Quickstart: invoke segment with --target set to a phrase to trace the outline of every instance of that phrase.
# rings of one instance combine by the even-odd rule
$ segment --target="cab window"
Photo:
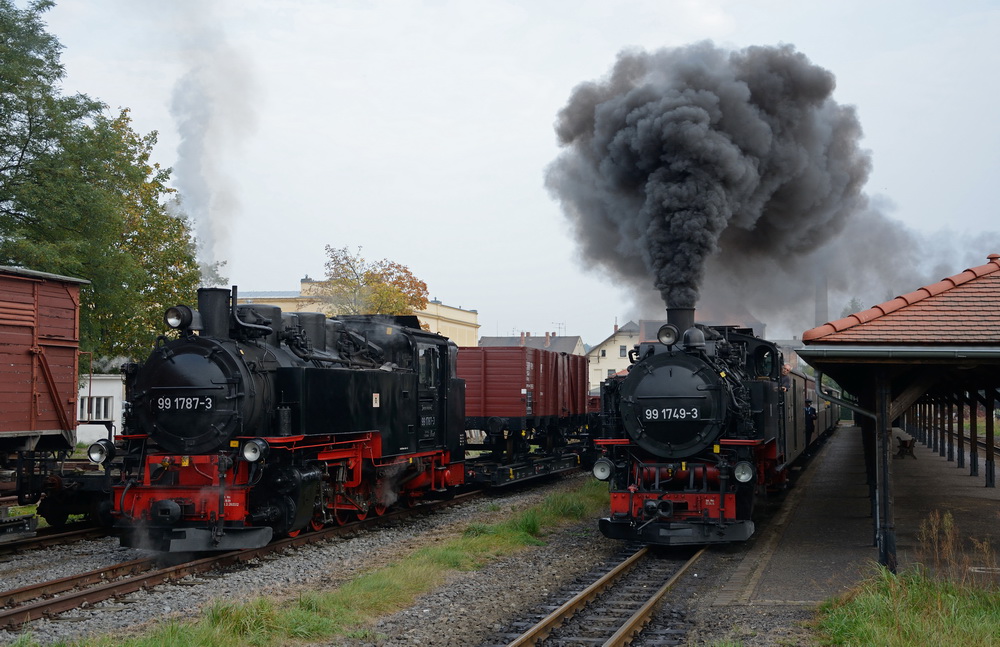
[[[429,345],[420,345],[418,348],[418,377],[420,388],[434,388],[438,386],[440,369],[438,347]]]
[[[754,366],[755,366],[756,377],[773,377],[777,365],[776,362],[775,354],[771,348],[765,346],[761,346],[756,349]]]

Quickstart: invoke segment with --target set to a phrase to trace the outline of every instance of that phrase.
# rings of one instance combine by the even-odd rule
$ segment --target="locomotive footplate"
[[[146,526],[138,528],[129,528],[121,535],[121,545],[125,547],[172,552],[196,552],[225,551],[258,548],[270,543],[273,533],[272,527],[226,528],[222,537],[214,537],[211,530],[203,528],[186,528]]]
[[[748,520],[742,521],[732,521],[721,524],[709,522],[655,522],[636,525],[629,521],[616,521],[609,518],[600,518],[598,527],[606,537],[614,539],[640,541],[644,543],[670,546],[733,542],[747,540],[754,533],[754,523]]]
[[[580,469],[580,457],[576,454],[566,454],[558,456],[551,456],[535,459],[527,459],[518,463],[506,464],[491,461],[481,462],[466,460],[466,481],[492,487],[504,486],[530,479]]]

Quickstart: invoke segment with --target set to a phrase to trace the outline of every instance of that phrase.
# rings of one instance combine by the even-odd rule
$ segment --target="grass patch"
[[[439,586],[451,572],[476,569],[493,559],[512,554],[528,546],[542,544],[546,532],[598,514],[607,504],[607,485],[589,478],[578,490],[550,495],[540,504],[516,513],[511,518],[495,524],[472,523],[460,536],[418,549],[401,561],[359,576],[334,590],[311,590],[289,600],[275,600],[263,597],[243,602],[217,601],[204,610],[198,619],[190,622],[171,621],[158,624],[135,637],[109,636],[94,640],[65,643],[67,647],[203,647],[271,647],[301,640],[322,640],[333,636],[374,637],[366,624],[376,618],[411,606],[418,596]],[[29,635],[23,635],[16,647],[35,647]]]
[[[891,647],[953,644],[974,647],[996,645],[996,627],[1000,625],[1000,586],[995,575],[996,559],[988,543],[971,539],[965,551],[950,513],[941,514],[935,510],[920,526],[920,562],[896,576],[881,566],[873,566],[873,574],[847,595],[822,605],[817,622],[824,644],[849,646],[876,645]]]
[[[818,626],[832,645],[877,645],[889,647],[909,647],[915,645],[960,645],[974,647],[998,644],[995,632],[1000,620],[1000,591],[980,589],[970,585],[932,579],[924,569],[915,568],[895,576],[881,567],[857,589],[844,598],[823,605]]]

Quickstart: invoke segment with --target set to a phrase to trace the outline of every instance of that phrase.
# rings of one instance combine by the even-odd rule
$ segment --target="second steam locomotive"
[[[237,306],[235,290],[201,289],[197,311],[181,305],[167,311],[166,322],[181,333],[175,340],[162,337],[145,363],[126,366],[126,423],[116,445],[104,439],[91,447],[92,460],[114,463],[118,481],[113,485],[113,514],[123,531],[123,545],[171,551],[223,550],[264,545],[274,536],[293,535],[305,529],[379,513],[398,499],[410,500],[444,491],[463,480],[461,420],[462,382],[455,378],[454,343],[421,330],[415,318],[369,316],[334,320],[317,313],[283,314],[274,306]]]
[[[546,389],[529,357],[515,353],[513,362],[523,397],[499,410],[485,402],[481,443],[466,443],[465,380],[459,375],[458,346],[443,336],[422,330],[415,316],[356,315],[330,319],[320,313],[282,313],[278,306],[238,304],[236,290],[199,289],[197,310],[183,305],[167,309],[166,322],[179,333],[176,337],[161,336],[146,362],[124,366],[127,405],[123,433],[90,446],[90,459],[105,465],[112,493],[112,513],[126,546],[173,552],[194,552],[258,547],[277,537],[382,514],[393,504],[450,496],[469,480],[496,485],[580,467],[571,442],[586,413],[562,408],[552,416],[531,405],[533,393],[549,404],[556,393]],[[586,366],[563,391],[581,391],[572,401],[586,404]],[[470,447],[483,451],[480,456],[466,458]],[[556,367],[564,358],[545,358]]]
[[[755,532],[752,515],[757,494],[786,485],[790,465],[814,439],[814,431],[834,425],[834,409],[826,406],[815,415],[805,408],[806,400],[817,400],[812,382],[793,372],[784,382],[781,375],[782,355],[778,345],[755,336],[751,329],[734,326],[709,327],[695,324],[692,309],[671,309],[656,342],[640,343],[630,356],[633,362],[626,377],[611,379],[602,384],[602,411],[604,430],[596,442],[605,453],[594,465],[594,476],[610,483],[610,514],[598,523],[605,536],[664,545],[721,543],[745,540]]]

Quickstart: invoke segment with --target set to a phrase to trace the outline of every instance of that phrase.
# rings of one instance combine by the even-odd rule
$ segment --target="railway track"
[[[0,628],[15,629],[28,622],[97,603],[193,575],[226,568],[253,561],[286,549],[324,541],[392,521],[398,521],[437,509],[468,501],[483,494],[481,492],[469,492],[448,501],[431,502],[414,507],[389,511],[385,514],[342,526],[336,526],[281,539],[261,548],[227,552],[171,565],[163,565],[157,557],[142,558],[117,565],[7,591],[0,592]]]
[[[643,630],[659,603],[680,578],[704,553],[704,547],[684,562],[656,554],[646,545],[627,557],[571,598],[519,635],[505,635],[508,647],[525,647],[535,645],[602,645],[606,647],[630,644]],[[655,644],[681,644],[667,640],[657,639]]]
[[[16,553],[89,539],[105,537],[112,533],[111,529],[94,526],[89,524],[77,524],[85,527],[78,528],[70,526],[58,529],[50,527],[36,531],[34,536],[0,541],[0,555]]]

